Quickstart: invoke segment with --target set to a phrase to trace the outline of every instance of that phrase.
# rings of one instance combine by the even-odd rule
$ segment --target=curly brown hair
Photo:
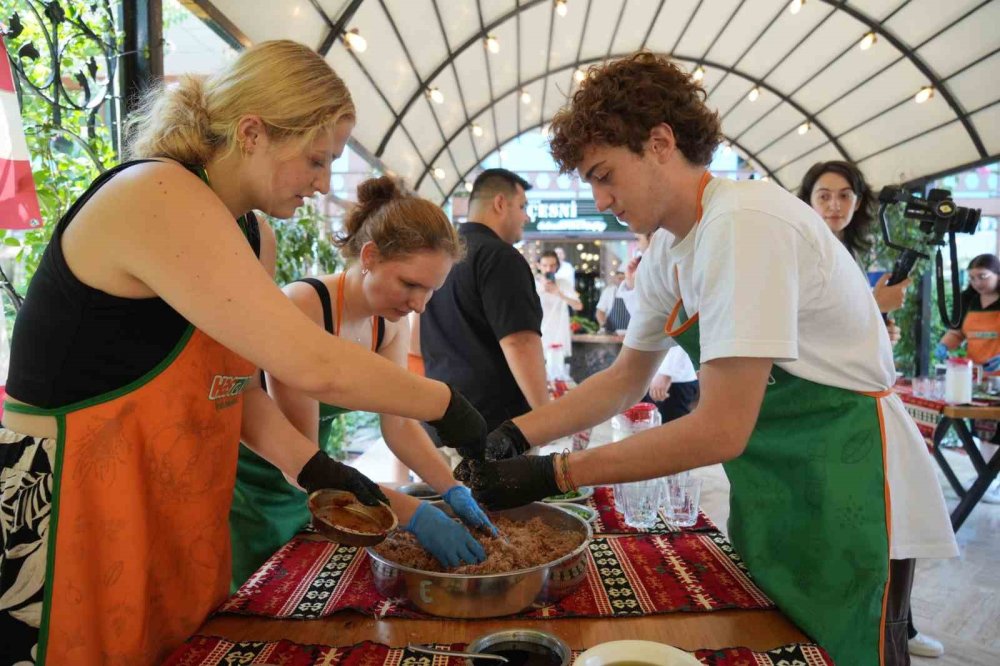
[[[668,58],[646,51],[640,51],[628,57],[602,65],[591,66],[570,104],[558,111],[551,123],[550,151],[564,173],[574,170],[581,161],[585,149],[594,145],[624,146],[640,156],[653,127],[663,122],[672,128],[678,147],[689,162],[696,165],[709,165],[715,150],[722,140],[721,127],[718,113],[710,110],[705,104],[706,94],[702,86]]]

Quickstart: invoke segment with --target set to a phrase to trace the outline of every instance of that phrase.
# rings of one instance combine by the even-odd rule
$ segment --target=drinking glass
[[[632,527],[641,528],[649,528],[654,526],[657,520],[659,507],[664,503],[666,492],[666,485],[661,477],[643,481],[614,484],[614,492],[617,508],[623,516],[626,524]]]
[[[702,479],[685,472],[680,474],[669,477],[668,482],[669,500],[671,512],[671,522],[675,525],[681,527],[690,527],[696,524],[698,517]]]

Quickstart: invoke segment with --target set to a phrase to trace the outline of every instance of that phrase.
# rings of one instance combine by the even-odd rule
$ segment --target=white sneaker
[[[941,642],[925,634],[917,633],[917,635],[908,640],[908,650],[911,655],[934,658],[941,657],[944,653],[944,647]]]

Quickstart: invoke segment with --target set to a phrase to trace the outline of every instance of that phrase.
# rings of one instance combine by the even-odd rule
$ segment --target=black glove
[[[353,468],[333,460],[325,453],[318,450],[315,455],[304,465],[297,477],[297,482],[308,494],[323,489],[333,489],[349,491],[355,495],[360,502],[366,505],[374,506],[380,503],[389,504],[389,500],[375,483]]]
[[[524,454],[532,447],[520,429],[511,420],[507,420],[487,436],[486,451],[485,455],[487,460],[501,460]]]
[[[554,454],[543,456],[519,456],[494,462],[470,461],[468,467],[468,478],[464,480],[472,489],[475,499],[491,509],[505,509],[524,505],[562,492],[556,483]]]
[[[487,436],[485,455],[486,461],[493,461],[511,458],[525,453],[531,446],[521,431],[511,420],[507,420]],[[455,478],[465,483],[471,473],[469,465],[473,460],[463,459],[454,470]]]
[[[437,431],[438,437],[443,445],[455,448],[463,458],[484,459],[486,439],[486,422],[482,416],[459,392],[449,385],[451,397],[444,415],[438,420],[426,422]]]

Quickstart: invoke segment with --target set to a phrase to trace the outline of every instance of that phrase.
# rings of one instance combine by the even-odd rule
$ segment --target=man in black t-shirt
[[[540,331],[542,313],[533,275],[527,262],[512,245],[522,238],[524,224],[528,221],[525,192],[531,187],[524,179],[505,169],[488,169],[476,179],[470,196],[469,221],[458,229],[467,246],[467,257],[454,267],[443,286],[434,294],[421,317],[421,348],[427,377],[448,382],[468,398],[484,417],[490,431],[506,420],[536,408],[549,400]]]

